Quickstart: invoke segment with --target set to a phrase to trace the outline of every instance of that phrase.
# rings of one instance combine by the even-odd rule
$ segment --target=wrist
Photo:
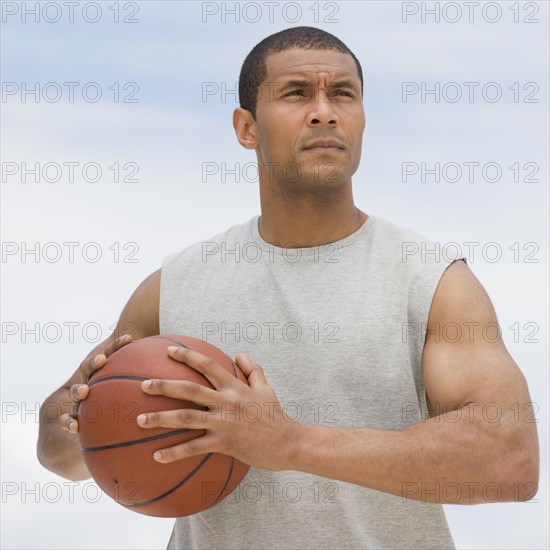
[[[283,445],[282,470],[294,470],[298,471],[302,469],[303,465],[303,458],[308,448],[312,448],[309,439],[311,435],[311,431],[315,426],[293,421],[289,421],[284,437],[285,445]]]

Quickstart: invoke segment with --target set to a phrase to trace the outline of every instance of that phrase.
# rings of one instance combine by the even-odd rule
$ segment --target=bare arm
[[[119,348],[132,341],[131,337],[124,339],[124,333],[132,326],[133,338],[141,338],[159,334],[159,299],[161,270],[159,269],[144,280],[135,291],[124,308],[112,335],[95,347],[87,356],[66,383],[48,397],[41,406],[40,415],[39,436],[37,444],[37,457],[41,464],[50,471],[73,481],[86,479],[90,477],[79,448],[78,439],[78,423],[74,414],[79,402],[87,396],[89,390],[86,384],[90,376],[107,362],[107,357]]]
[[[423,372],[432,418],[401,430],[384,430],[365,428],[341,428],[302,424],[294,425],[296,446],[290,449],[287,469],[294,469],[361,485],[403,497],[430,502],[464,504],[529,500],[537,492],[539,475],[539,452],[537,432],[529,394],[525,378],[500,339],[494,341],[496,316],[489,298],[482,286],[464,263],[458,260],[446,270],[437,289],[429,315],[428,330],[423,356]],[[448,323],[456,323],[462,327],[462,337],[456,341],[442,337],[441,328]]]

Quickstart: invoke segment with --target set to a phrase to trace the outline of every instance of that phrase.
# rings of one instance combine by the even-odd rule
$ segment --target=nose
[[[324,91],[325,90],[319,90],[314,101],[311,102],[311,109],[308,115],[307,125],[311,127],[323,125],[336,126],[338,122],[338,116],[335,110],[335,104],[329,100]]]

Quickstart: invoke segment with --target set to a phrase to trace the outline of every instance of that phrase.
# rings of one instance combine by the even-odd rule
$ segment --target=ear
[[[256,133],[256,123],[250,111],[244,109],[239,107],[234,110],[233,115],[233,125],[238,141],[244,148],[251,149],[255,149],[257,145]]]

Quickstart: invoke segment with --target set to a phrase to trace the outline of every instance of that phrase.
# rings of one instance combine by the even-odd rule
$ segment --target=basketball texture
[[[247,379],[238,366],[217,347],[195,338],[179,335],[158,335],[134,341],[112,354],[105,365],[92,376],[88,383],[90,390],[87,398],[80,403],[78,414],[80,445],[89,472],[103,491],[117,502],[129,509],[142,514],[160,517],[181,517],[197,513],[218,503],[234,490],[249,470],[249,466],[232,457],[218,453],[209,453],[165,464],[158,463],[152,457],[156,450],[174,446],[204,435],[206,430],[161,428],[142,429],[135,420],[140,413],[179,409],[207,410],[196,404],[163,396],[155,396],[144,393],[141,388],[142,381],[151,378],[159,378],[190,381],[212,388],[208,380],[194,369],[171,358],[166,351],[169,345],[180,345],[210,357],[231,374],[247,384]]]

